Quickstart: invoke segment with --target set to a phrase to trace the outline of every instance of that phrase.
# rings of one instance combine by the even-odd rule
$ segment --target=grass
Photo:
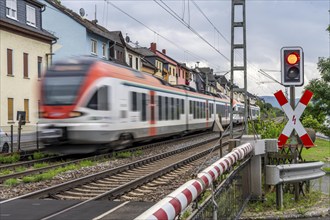
[[[330,162],[330,141],[328,140],[321,139],[317,138],[314,144],[317,145],[313,147],[308,149],[304,148],[302,152],[302,158],[307,161],[317,161]]]
[[[0,155],[0,163],[4,163],[5,164],[18,162],[20,158],[20,155],[15,153],[16,154],[8,155]]]
[[[42,163],[36,163],[33,165],[33,169],[34,168],[36,169],[45,167],[49,166],[49,164],[44,162]]]
[[[12,179],[8,179],[4,181],[4,185],[6,186],[10,186],[10,187],[18,185],[20,183],[18,179],[16,179],[10,178]]]
[[[23,177],[21,181],[18,179],[9,179],[5,181],[9,181],[7,184],[5,183],[6,186],[14,186],[18,184],[22,181],[23,183],[27,183],[43,181],[52,179],[53,178],[57,175],[64,172],[72,170],[76,170],[81,168],[95,165],[96,162],[94,162],[89,160],[86,160],[82,161],[78,164],[71,164],[64,167],[60,167],[55,169],[47,170],[49,171],[40,174],[32,175]],[[47,163],[39,163],[41,164],[36,164],[35,163],[34,168],[39,168],[44,167],[48,165]]]
[[[299,202],[295,202],[294,198],[294,194],[286,193],[283,194],[283,208],[281,211],[289,210],[292,209],[296,209],[299,214],[304,214],[306,213],[308,208],[313,206],[318,202],[320,197],[322,193],[318,191],[312,191],[309,193],[305,195],[307,196],[301,196],[298,201]],[[276,206],[276,194],[277,193],[273,192],[265,195],[265,201],[250,202],[247,207],[248,212],[262,212],[273,211]]]

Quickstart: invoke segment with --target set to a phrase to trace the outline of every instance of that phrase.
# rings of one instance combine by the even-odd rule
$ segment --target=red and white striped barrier
[[[143,213],[139,216],[134,219],[137,220],[168,220],[173,219],[177,216],[193,201],[205,190],[210,186],[210,184],[228,169],[237,161],[243,159],[247,154],[251,152],[253,148],[250,143],[246,143],[236,148],[231,152],[198,174],[196,179],[187,182],[176,190],[167,196],[162,200]]]
[[[286,142],[291,134],[292,130],[295,129],[300,138],[303,143],[303,145],[307,148],[314,146],[314,145],[308,134],[303,126],[299,120],[303,112],[311,98],[312,98],[313,94],[311,91],[307,90],[304,93],[296,107],[294,111],[291,106],[281,90],[274,94],[277,100],[281,106],[283,110],[288,117],[288,121],[282,133],[278,139],[279,142],[278,145],[281,149]]]

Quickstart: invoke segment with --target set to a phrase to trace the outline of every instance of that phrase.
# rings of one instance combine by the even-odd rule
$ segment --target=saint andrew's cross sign
[[[312,98],[313,94],[311,91],[307,90],[304,93],[299,102],[294,110],[293,110],[288,101],[284,95],[284,93],[280,90],[274,94],[277,100],[281,106],[288,118],[289,119],[282,133],[278,139],[279,143],[278,144],[279,148],[282,148],[287,141],[290,136],[292,131],[295,130],[299,136],[304,146],[307,148],[314,146],[314,145],[311,139],[303,126],[299,120],[303,112],[311,98]]]

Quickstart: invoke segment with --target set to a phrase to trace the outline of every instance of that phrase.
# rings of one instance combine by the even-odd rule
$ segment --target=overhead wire
[[[230,62],[230,59],[226,56],[220,51],[215,47],[200,34],[189,24],[180,18],[180,16],[170,7],[162,0],[156,1],[158,0],[154,0],[155,3],[157,4],[167,12],[178,21],[186,27],[197,36],[202,40],[208,45],[225,59],[229,62]]]
[[[156,35],[160,37],[178,48],[182,50],[193,57],[197,58],[198,59],[203,61],[208,62],[207,59],[204,58],[195,54],[192,52],[180,46],[174,42],[156,31],[145,24],[128,13],[110,1],[108,1],[108,3],[121,12],[135,21],[146,28],[150,31],[154,33]]]

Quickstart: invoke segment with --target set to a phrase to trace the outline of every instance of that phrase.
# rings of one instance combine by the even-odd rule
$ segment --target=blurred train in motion
[[[228,125],[230,121],[230,100],[225,96],[219,97],[197,93],[188,87],[181,86],[181,88],[170,86],[166,82],[151,75],[109,62],[90,58],[80,58],[57,63],[46,72],[41,84],[41,119],[39,123],[41,131],[39,136],[46,148],[65,153],[87,153],[99,150],[110,149],[116,146],[125,146],[140,141],[161,137],[181,134],[193,131],[211,129],[217,116],[221,116],[222,125]],[[250,110],[252,119],[256,119],[259,115],[259,107],[253,106]],[[245,106],[236,102],[235,106],[236,110]],[[243,117],[234,117],[236,122],[240,122]]]

